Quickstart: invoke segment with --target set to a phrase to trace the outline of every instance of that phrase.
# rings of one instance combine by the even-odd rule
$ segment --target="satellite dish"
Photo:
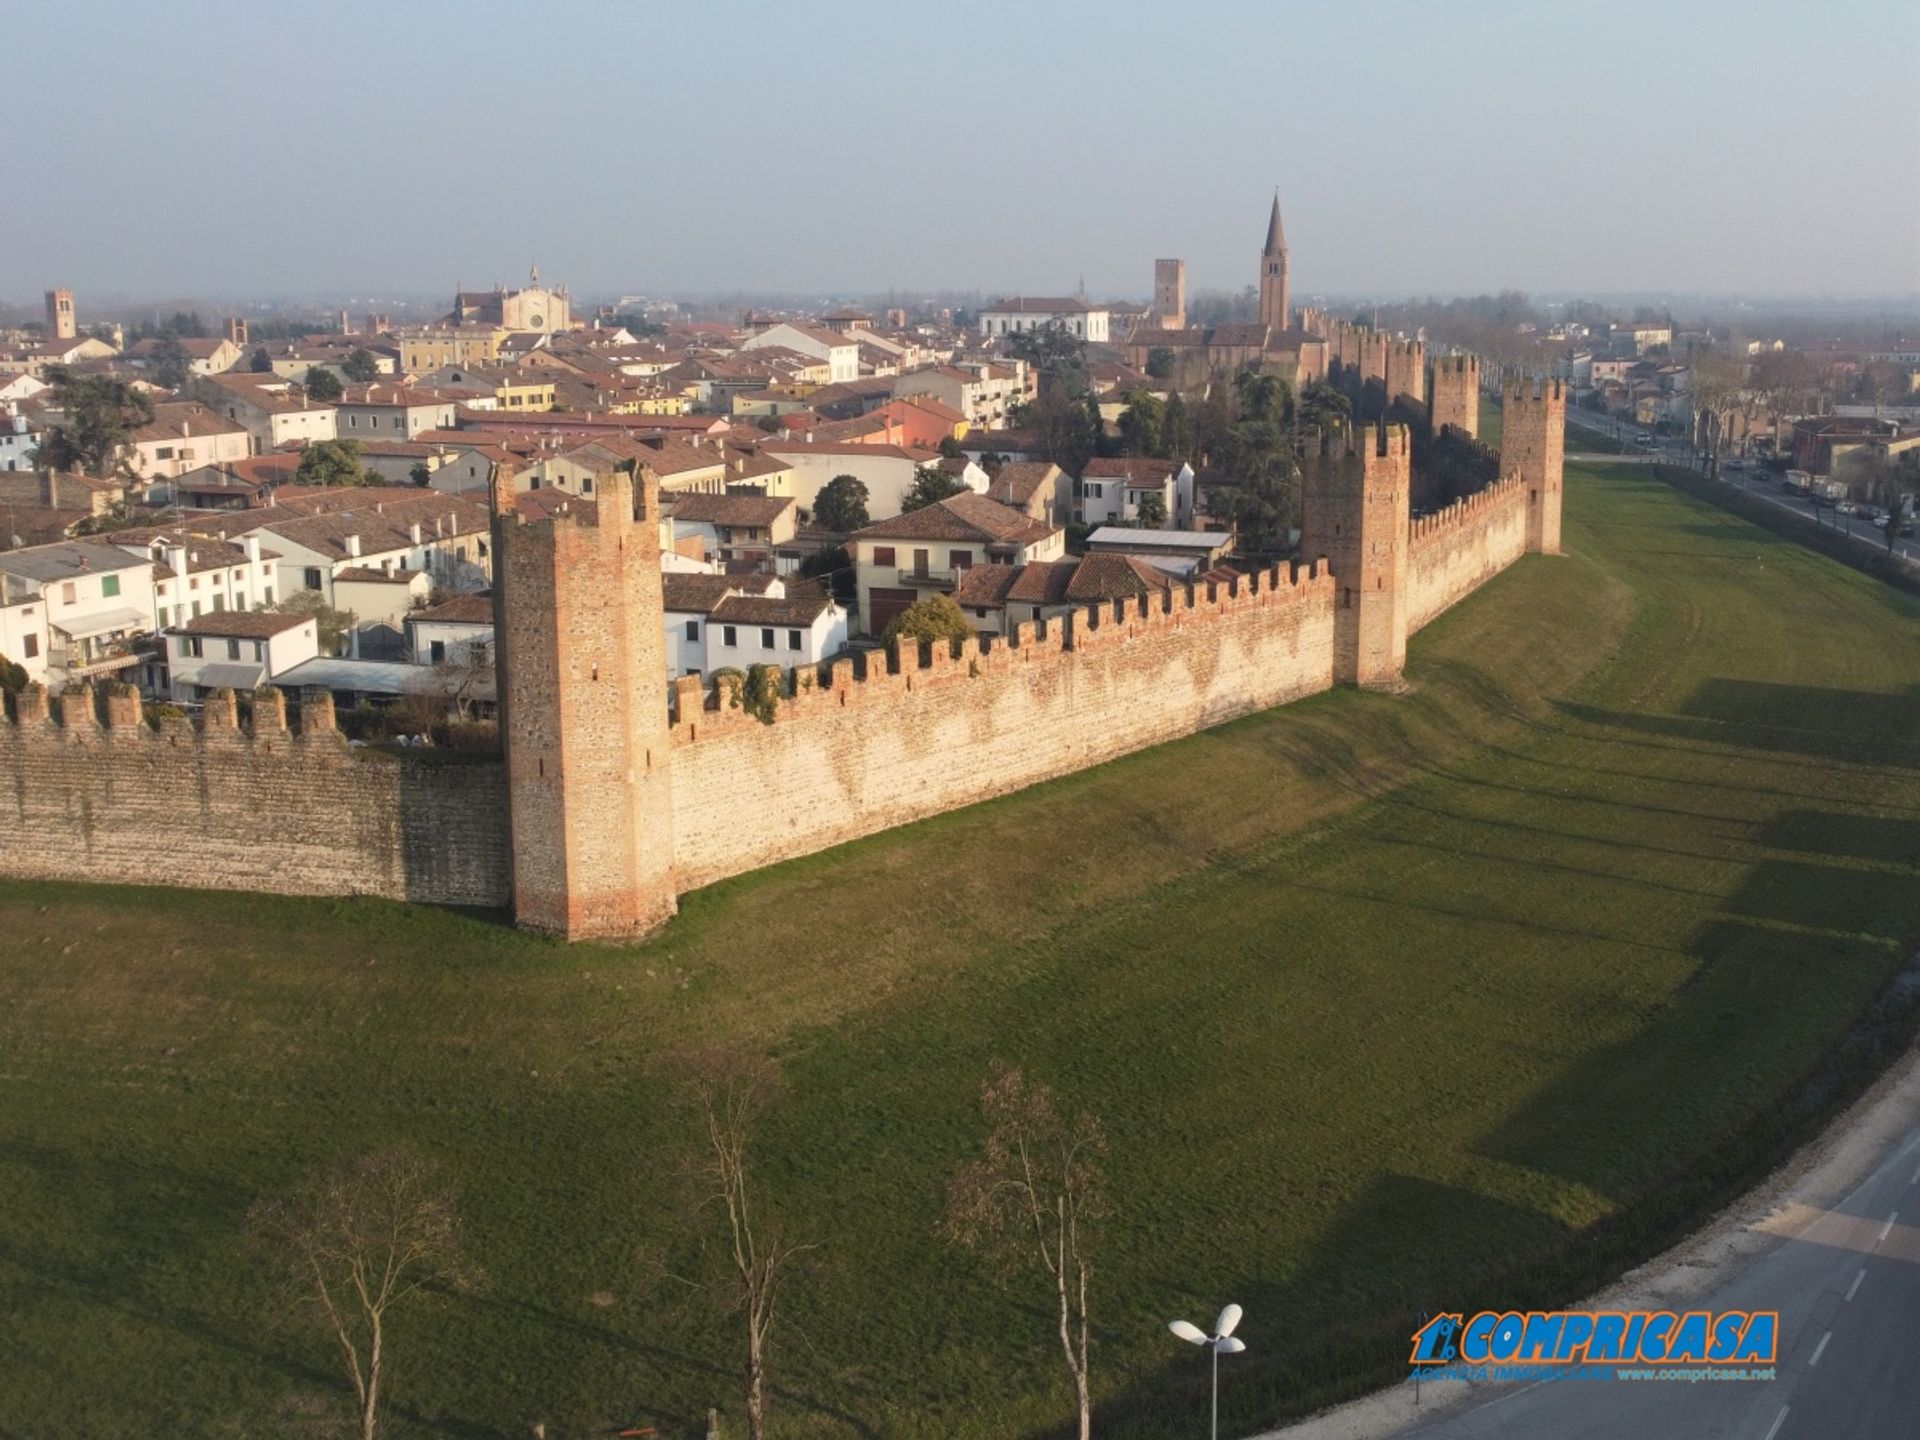
[[[1169,1323],[1169,1329],[1178,1337],[1193,1344],[1202,1345],[1209,1343],[1209,1337],[1192,1324],[1184,1320],[1177,1320]]]
[[[1232,1335],[1243,1315],[1242,1307],[1237,1304],[1227,1304],[1220,1313],[1215,1326],[1215,1335],[1224,1338]]]

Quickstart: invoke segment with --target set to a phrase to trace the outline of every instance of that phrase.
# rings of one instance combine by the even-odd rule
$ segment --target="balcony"
[[[916,568],[912,569],[901,569],[897,571],[899,585],[907,586],[921,586],[933,588],[953,588],[963,572],[954,569]]]
[[[51,670],[64,673],[71,681],[109,674],[134,667],[149,659],[157,658],[158,648],[151,636],[85,642],[65,647],[50,647],[47,661]]]

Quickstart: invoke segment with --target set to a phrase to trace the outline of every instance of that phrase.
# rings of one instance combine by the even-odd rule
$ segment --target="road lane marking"
[[[1826,1347],[1832,1336],[1832,1331],[1830,1330],[1823,1335],[1809,1362],[1809,1369],[1816,1367]]]
[[[1854,1297],[1866,1273],[1863,1268],[1857,1273],[1846,1294],[1845,1299],[1850,1302]]]
[[[1787,1416],[1789,1407],[1783,1405],[1766,1435],[1765,1440],[1774,1440],[1781,1428]]]
[[[1891,1214],[1882,1229],[1876,1243],[1883,1243],[1891,1232],[1898,1215],[1897,1209]]]

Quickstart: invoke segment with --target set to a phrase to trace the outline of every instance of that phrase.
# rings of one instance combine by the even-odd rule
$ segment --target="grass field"
[[[1103,1436],[1164,1436],[1199,1415],[1205,1366],[1163,1323],[1241,1301],[1250,1351],[1223,1367],[1223,1428],[1233,1434],[1396,1375],[1417,1311],[1564,1301],[1657,1248],[1763,1170],[1873,1069],[1914,1018],[1881,998],[1920,934],[1920,612],[1902,596],[1622,466],[1572,472],[1565,559],[1528,558],[1414,640],[1407,695],[1325,695],[1011,797],[698,892],[663,938],[643,948],[557,947],[478,917],[378,903],[0,884],[0,1426],[4,1436],[308,1436],[348,1405],[333,1357],[313,1331],[274,1327],[238,1236],[246,1205],[336,1154],[409,1139],[456,1175],[485,1290],[436,1302],[399,1322],[392,1389],[396,1435],[579,1437],[634,1423],[692,1434],[711,1404],[739,1416],[727,1322],[648,1279],[658,1259],[683,1267],[691,1243],[671,1201],[693,1137],[668,1100],[681,1052],[720,1045],[767,1050],[786,1078],[763,1151],[773,1204],[825,1248],[788,1312],[775,1391],[785,1435],[1049,1437],[1070,1413],[1040,1288],[1000,1283],[933,1237],[945,1178],[976,1146],[975,1092],[991,1059],[1012,1059],[1103,1119],[1117,1207],[1094,1295]]]

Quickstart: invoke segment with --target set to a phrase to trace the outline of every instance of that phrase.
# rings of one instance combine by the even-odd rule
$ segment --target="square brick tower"
[[[602,478],[598,503],[573,501],[565,512],[529,522],[516,513],[509,479],[497,480],[494,501],[496,641],[513,849],[513,902],[517,924],[572,939],[629,937],[651,932],[674,913],[671,773],[657,480],[642,468],[636,514],[635,477],[620,471]]]
[[[1156,259],[1155,266],[1154,299],[1153,315],[1160,329],[1181,329],[1185,327],[1186,267],[1184,259]]]
[[[1399,401],[1417,408],[1426,404],[1426,359],[1424,342],[1416,339],[1405,341],[1388,340],[1384,380],[1386,399],[1389,404]]]
[[[1432,366],[1430,393],[1430,422],[1432,433],[1437,435],[1448,425],[1475,439],[1478,435],[1480,371],[1478,358],[1470,355],[1436,357]]]
[[[53,339],[77,339],[77,322],[73,292],[65,287],[45,292],[45,312],[47,337]]]
[[[1504,477],[1517,473],[1525,479],[1528,492],[1527,549],[1529,553],[1561,554],[1561,535],[1566,394],[1563,381],[1554,378],[1540,382],[1524,379],[1503,384],[1500,472]]]
[[[1407,633],[1407,584],[1411,470],[1409,435],[1404,425],[1362,425],[1353,436],[1324,441],[1301,460],[1303,508],[1300,554],[1303,564],[1325,557],[1336,582],[1334,677],[1338,683],[1374,688],[1394,688],[1400,683],[1405,661]]]

